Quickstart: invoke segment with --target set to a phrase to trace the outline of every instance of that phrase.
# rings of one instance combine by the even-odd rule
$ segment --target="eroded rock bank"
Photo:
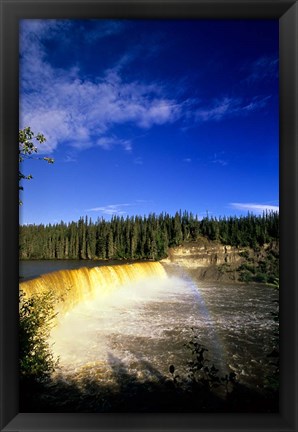
[[[167,267],[186,270],[192,276],[199,280],[214,281],[253,282],[262,283],[277,284],[279,273],[279,245],[276,241],[254,249],[247,247],[236,247],[225,245],[202,238],[198,241],[185,243],[181,246],[170,249],[167,258],[160,261]]]

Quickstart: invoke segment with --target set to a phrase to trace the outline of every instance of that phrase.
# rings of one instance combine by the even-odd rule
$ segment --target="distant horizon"
[[[20,20],[20,128],[30,126],[34,133],[43,133],[47,140],[39,149],[39,155],[54,157],[55,163],[51,166],[42,161],[26,160],[20,166],[22,172],[33,175],[33,180],[23,182],[24,190],[21,194],[20,225],[68,223],[76,222],[82,217],[109,220],[114,216],[132,217],[166,213],[172,215],[181,210],[193,213],[201,219],[207,216],[217,218],[245,216],[249,213],[257,215],[279,209],[279,119],[278,76],[279,49],[278,40],[278,20]]]
[[[20,226],[41,225],[45,226],[52,225],[58,225],[62,223],[67,224],[77,223],[81,220],[87,220],[93,224],[104,222],[107,223],[111,222],[115,218],[123,219],[124,220],[134,218],[143,219],[147,219],[151,216],[159,217],[163,215],[167,215],[173,219],[177,213],[182,215],[186,212],[192,215],[196,220],[201,221],[204,219],[207,219],[219,221],[225,219],[235,218],[239,219],[242,218],[254,217],[256,218],[261,217],[265,217],[267,213],[267,215],[279,214],[278,210],[271,209],[267,209],[260,213],[256,214],[252,212],[248,212],[245,214],[238,215],[232,214],[228,216],[226,215],[212,216],[207,212],[205,216],[203,214],[201,217],[186,210],[181,211],[179,210],[172,214],[165,211],[160,213],[150,213],[146,215],[137,214],[128,216],[129,215],[111,215],[107,217],[99,216],[95,219],[91,216],[85,215],[80,216],[77,220],[71,220],[67,221],[63,220],[46,223],[20,223]]]

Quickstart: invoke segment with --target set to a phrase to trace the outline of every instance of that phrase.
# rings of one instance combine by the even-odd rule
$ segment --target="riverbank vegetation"
[[[239,276],[239,281],[248,283],[251,282],[271,284],[275,286],[279,286],[279,251],[276,244],[273,244],[265,249],[259,249],[257,253],[252,252],[247,250],[242,253],[246,261],[240,265],[237,269]]]
[[[55,324],[56,313],[55,308],[58,298],[50,291],[37,294],[29,297],[20,289],[19,298],[19,366],[21,397],[25,400],[28,398],[38,398],[38,392],[43,388],[46,383],[50,382],[52,374],[57,366],[57,360],[55,360],[48,340],[50,335],[51,330]]]
[[[221,244],[239,247],[248,247],[255,250],[267,243],[279,241],[279,214],[275,212],[267,212],[258,216],[250,214],[244,217],[227,217],[219,218],[207,217],[200,219],[191,213],[179,211],[173,217],[165,213],[158,215],[152,214],[146,217],[137,216],[124,218],[115,216],[109,221],[99,219],[95,222],[87,218],[80,218],[77,222],[42,225],[24,225],[20,227],[20,259],[120,259],[134,259],[138,260],[147,259],[157,260],[167,257],[169,248],[175,247],[187,242],[194,242],[202,237]],[[247,267],[243,279],[248,278],[247,274],[252,273]]]
[[[225,263],[214,266],[210,266],[205,273],[205,279],[209,280],[226,281],[231,281],[245,283],[267,284],[278,287],[279,283],[279,241],[273,241],[273,242],[257,247],[254,249],[247,247],[239,249],[235,262]],[[204,279],[201,274],[198,279]]]

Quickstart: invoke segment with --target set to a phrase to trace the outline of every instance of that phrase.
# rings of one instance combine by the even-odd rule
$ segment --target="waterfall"
[[[157,262],[147,262],[143,263],[138,263],[109,266],[102,266],[90,268],[83,267],[83,268],[71,270],[63,270],[42,275],[40,277],[20,283],[20,288],[29,298],[31,295],[49,291],[53,291],[58,297],[63,299],[63,303],[59,307],[60,310],[67,311],[83,301],[89,300],[108,295],[116,289],[124,285],[128,285],[150,278],[167,278],[166,272],[161,264]]]

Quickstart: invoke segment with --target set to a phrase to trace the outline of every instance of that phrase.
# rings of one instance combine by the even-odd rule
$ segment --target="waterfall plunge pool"
[[[125,283],[105,296],[100,295],[80,303],[59,317],[58,324],[52,331],[51,342],[54,355],[59,359],[59,365],[54,375],[66,383],[76,382],[86,390],[86,383],[96,383],[102,387],[124,394],[128,391],[134,392],[135,388],[131,383],[147,383],[151,383],[153,387],[157,383],[172,379],[169,369],[169,365],[175,365],[175,373],[182,377],[187,370],[191,355],[185,344],[191,340],[195,331],[200,343],[207,347],[206,357],[219,369],[220,377],[234,371],[240,383],[253,390],[262,393],[266,383],[266,377],[272,373],[272,366],[267,356],[272,350],[277,324],[272,319],[279,293],[271,287],[254,285],[226,284],[194,281],[185,273],[178,276],[167,267],[168,277],[151,275],[129,283]],[[109,412],[110,404],[107,394],[101,401]]]

